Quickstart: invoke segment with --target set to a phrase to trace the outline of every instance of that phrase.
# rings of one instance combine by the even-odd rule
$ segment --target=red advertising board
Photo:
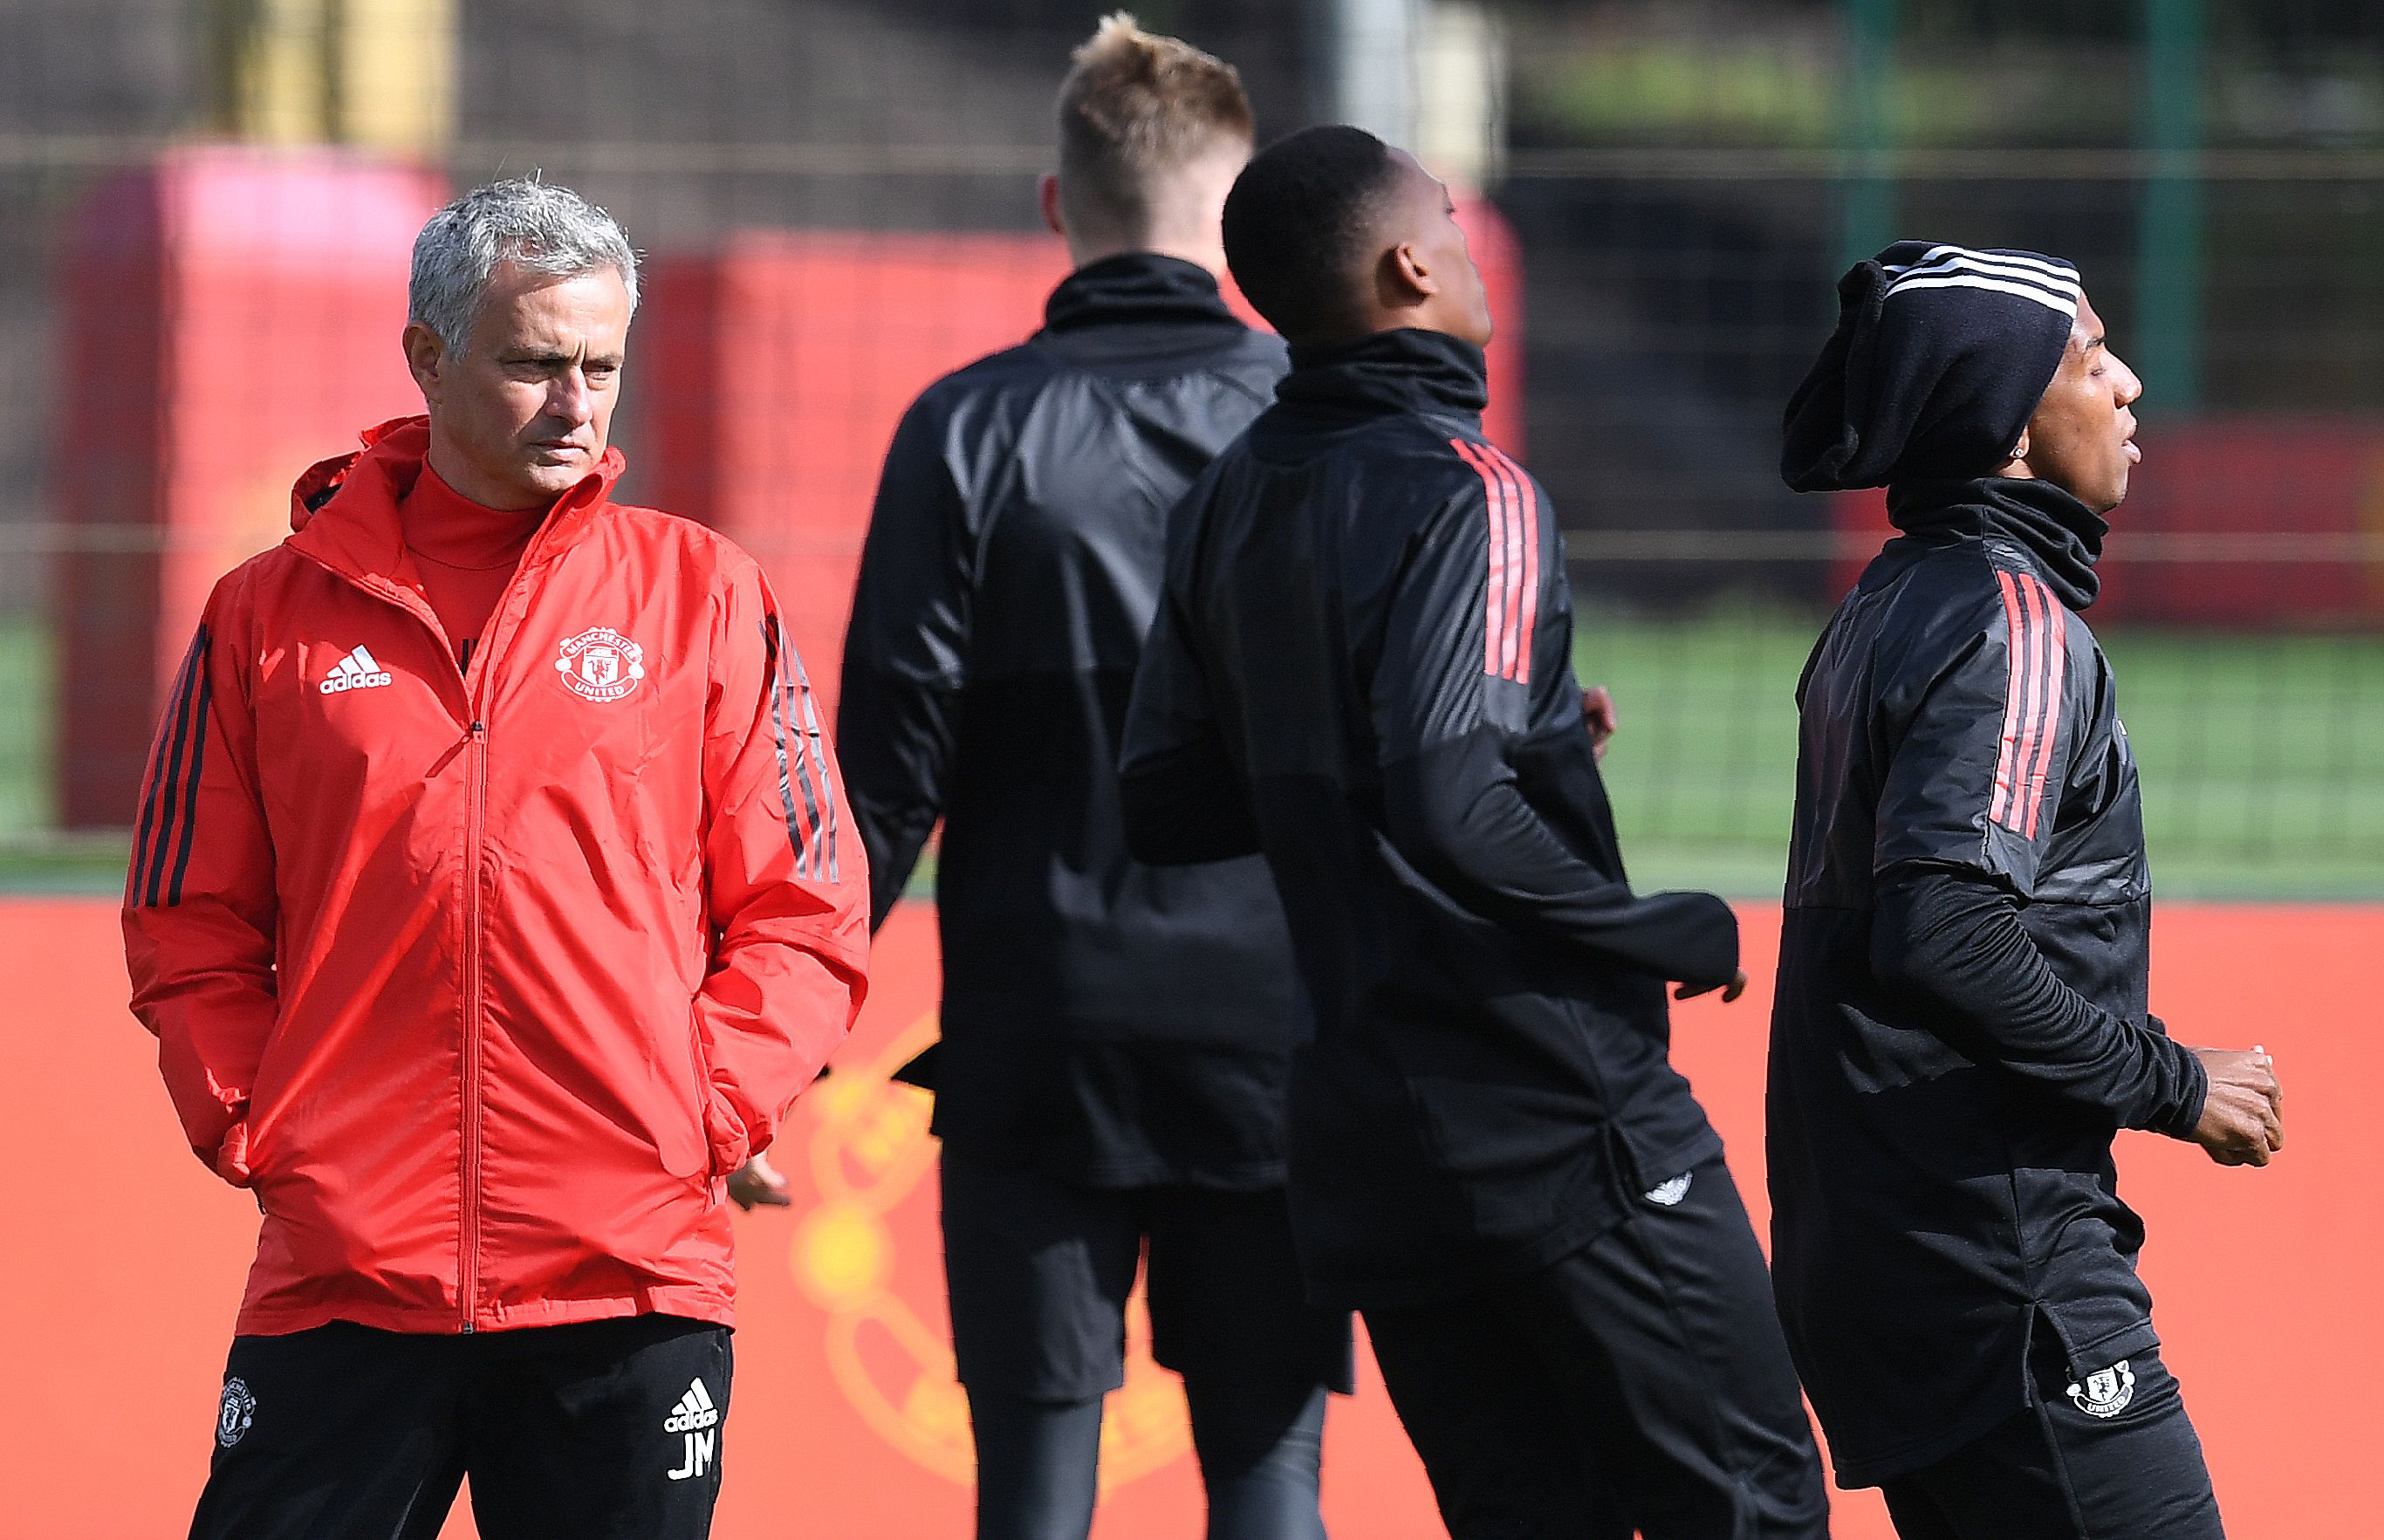
[[[2384,1503],[2384,1470],[2372,1457],[2371,1386],[2384,1375],[2384,1321],[2372,1307],[2384,1261],[2384,1156],[2368,1130],[2384,1057],[2361,963],[2384,947],[2384,909],[2169,906],[2157,918],[2153,1000],[2187,1041],[2267,1044],[2288,1085],[2289,1148],[2272,1169],[2221,1171],[2188,1146],[2131,1134],[2120,1148],[2125,1189],[2150,1226],[2143,1268],[2158,1300],[2165,1359],[2183,1380],[2234,1534],[2254,1537],[2366,1535]],[[205,1472],[227,1337],[256,1231],[253,1202],[205,1173],[183,1146],[155,1073],[154,1045],[130,1019],[112,904],[0,900],[0,975],[15,981],[8,1031],[0,1032],[0,1228],[11,1244],[0,1287],[10,1371],[21,1386],[68,1387],[105,1414],[62,1417],[0,1445],[8,1534],[21,1540],[129,1540],[180,1532]],[[738,1376],[724,1446],[723,1540],[826,1536],[921,1540],[966,1534],[970,1496],[965,1422],[945,1337],[925,1096],[884,1075],[933,1025],[938,986],[931,910],[906,905],[880,935],[869,1007],[831,1076],[806,1094],[775,1153],[798,1187],[796,1209],[739,1218]],[[1754,989],[1735,1006],[1695,1000],[1678,1011],[1674,1054],[1720,1129],[1759,1228],[1764,1223],[1760,1100],[1777,908],[1742,907]],[[1177,1387],[1138,1350],[1126,1389],[1111,1400],[1099,1540],[1196,1540],[1202,1513]],[[1430,1540],[1440,1534],[1420,1471],[1367,1364],[1360,1396],[1333,1405],[1325,1451],[1325,1515],[1335,1534],[1372,1540]],[[1875,1495],[1837,1494],[1840,1540],[1889,1540]]]

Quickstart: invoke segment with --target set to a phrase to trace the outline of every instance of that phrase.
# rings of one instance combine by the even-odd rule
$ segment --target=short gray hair
[[[451,352],[465,346],[483,293],[499,262],[509,260],[534,273],[565,278],[610,267],[622,277],[633,316],[639,296],[637,256],[620,225],[608,213],[567,188],[533,179],[507,179],[478,188],[442,208],[422,228],[413,248],[409,292],[409,320],[433,330]]]

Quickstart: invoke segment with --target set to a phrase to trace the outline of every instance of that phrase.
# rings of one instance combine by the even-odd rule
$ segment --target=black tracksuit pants
[[[1083,1540],[1094,1519],[1103,1397],[1124,1382],[1124,1310],[1138,1270],[1145,1272],[1154,1360],[1183,1374],[1193,1437],[1209,1500],[1209,1540],[1300,1540],[1323,1534],[1317,1504],[1326,1392],[1351,1390],[1353,1340],[1347,1312],[1310,1307],[1303,1296],[1284,1190],[1226,1191],[1179,1186],[1105,1189],[1083,1187],[1036,1173],[989,1168],[946,1151],[940,1162],[946,1262],[957,1368],[969,1399],[977,1453],[977,1540]]]
[[[700,1540],[708,1534],[720,1483],[721,1436],[729,1401],[731,1351],[728,1329],[682,1318],[652,1316],[464,1335],[401,1335],[342,1323],[283,1335],[235,1337],[229,1358],[211,1469],[192,1528],[192,1540],[422,1540],[437,1534],[466,1474],[478,1534],[491,1540],[571,1535],[576,1540]]]
[[[1901,1540],[2223,1540],[2223,1526],[2199,1439],[2188,1416],[2178,1383],[2154,1349],[2073,1380],[2052,1331],[2040,1331],[2030,1357],[2031,1405],[1932,1466],[1882,1484],[1882,1493]]]
[[[1453,1540],[1819,1540],[1828,1534],[1828,1507],[1818,1451],[1773,1307],[1767,1267],[1727,1167],[1716,1160],[1647,1195],[1631,1218],[1551,1266],[1478,1293],[1415,1308],[1363,1311],[1390,1396],[1425,1466]]]

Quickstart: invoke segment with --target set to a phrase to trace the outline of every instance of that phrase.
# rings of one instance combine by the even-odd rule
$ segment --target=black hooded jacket
[[[2105,659],[2079,613],[2092,602],[2103,520],[2046,481],[1985,479],[1906,482],[1891,489],[1890,512],[1904,533],[1873,562],[1823,633],[1800,683],[1800,764],[1769,1071],[1769,1138],[1776,1288],[1791,1347],[1847,1485],[1871,1484],[1926,1466],[2022,1407],[2030,1334],[2050,1330],[2080,1376],[2153,1346],[2149,1298],[2132,1265],[2142,1226],[2117,1195],[2112,1138],[2124,1126],[2187,1136],[2201,1114],[2203,1068],[2146,1013],[2150,893],[2136,775]]]
[[[1326,1303],[1392,1305],[1455,1294],[1554,1261],[1618,1220],[1631,1198],[1719,1152],[1719,1140],[1668,1058],[1667,979],[1725,982],[1736,967],[1736,928],[1727,906],[1707,894],[1631,894],[1571,666],[1571,619],[1562,546],[1545,494],[1480,435],[1485,383],[1480,350],[1434,331],[1399,330],[1297,354],[1273,407],[1199,479],[1173,520],[1167,591],[1136,681],[1122,776],[1129,838],[1145,860],[1198,860],[1262,850],[1281,888],[1318,1035],[1293,1076],[1291,1198],[1312,1295]]]
[[[1170,257],[1136,254],[1087,264],[1050,295],[1044,329],[1027,342],[949,376],[925,391],[902,420],[888,454],[862,564],[845,654],[837,739],[855,822],[869,852],[875,920],[884,921],[939,817],[945,822],[937,881],[945,978],[934,1128],[949,1149],[981,1163],[1098,1186],[1177,1184],[1250,1189],[1282,1182],[1285,1086],[1293,1045],[1307,1034],[1278,900],[1260,861],[1158,871],[1127,856],[1115,772],[1132,674],[1161,591],[1167,512],[1195,475],[1260,411],[1285,366],[1282,342],[1235,319],[1207,271]]]

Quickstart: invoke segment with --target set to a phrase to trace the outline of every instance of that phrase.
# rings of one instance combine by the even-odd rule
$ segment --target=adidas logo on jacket
[[[317,687],[320,693],[328,695],[354,689],[385,687],[392,682],[391,674],[381,668],[366,648],[360,645],[354,648]]]

